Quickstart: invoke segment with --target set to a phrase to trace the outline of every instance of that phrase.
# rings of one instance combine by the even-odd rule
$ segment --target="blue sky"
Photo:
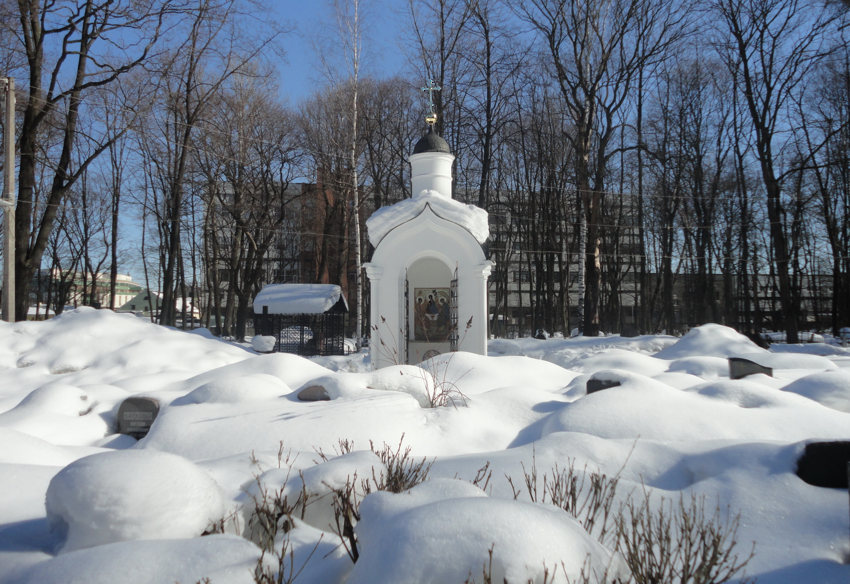
[[[281,97],[293,108],[328,82],[327,75],[323,73],[318,52],[322,46],[328,59],[339,58],[340,43],[331,0],[273,0],[269,8],[283,24],[292,30],[282,39],[287,58],[278,65]],[[361,22],[363,37],[361,75],[388,77],[402,72],[406,66],[405,52],[400,48],[405,27],[409,29],[406,0],[361,0]],[[128,259],[121,260],[119,272],[131,274],[135,281],[141,283],[144,276],[140,258],[134,250]],[[124,225],[122,249],[139,249],[138,225],[134,217]]]
[[[328,82],[328,78],[322,67],[319,52],[323,51],[327,59],[333,61],[339,58],[341,48],[336,19],[331,0],[280,0],[273,5],[282,23],[294,30],[285,36],[283,43],[287,54],[286,61],[279,64],[281,95],[289,99],[290,105],[294,105]],[[402,44],[407,24],[407,2],[403,0],[360,0],[361,28],[363,36],[362,49],[361,74],[387,77],[403,72],[406,65]]]

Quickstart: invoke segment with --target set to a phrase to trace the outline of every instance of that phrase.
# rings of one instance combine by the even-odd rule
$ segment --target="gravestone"
[[[309,402],[322,401],[330,401],[331,399],[330,395],[324,387],[320,385],[312,385],[299,391],[296,397],[301,401]]]
[[[751,360],[738,357],[728,357],[730,375],[730,379],[740,379],[749,375],[758,374],[762,374],[773,377],[773,369],[759,364]]]
[[[586,383],[586,392],[588,395],[605,389],[616,387],[621,385],[620,381],[604,379],[589,378]]]
[[[132,397],[124,400],[119,408],[118,415],[118,432],[122,434],[127,434],[138,440],[144,437],[150,429],[159,411],[159,403],[157,399],[146,397]]]
[[[807,483],[815,486],[833,488],[848,488],[848,469],[850,469],[850,441],[808,442],[802,456],[798,459],[796,472],[797,476]]]

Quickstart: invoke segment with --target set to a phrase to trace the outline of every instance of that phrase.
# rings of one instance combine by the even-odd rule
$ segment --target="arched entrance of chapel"
[[[406,270],[406,317],[405,337],[407,341],[407,363],[418,363],[434,355],[457,349],[457,289],[456,270],[439,257],[431,256],[423,256],[413,261]]]

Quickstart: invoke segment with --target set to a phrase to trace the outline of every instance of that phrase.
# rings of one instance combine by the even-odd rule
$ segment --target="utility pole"
[[[9,77],[0,81],[4,85],[6,98],[5,102],[6,108],[4,142],[4,184],[3,195],[0,201],[4,213],[3,289],[2,294],[2,319],[7,322],[15,322],[15,199],[14,195],[15,179],[15,87],[13,78]]]

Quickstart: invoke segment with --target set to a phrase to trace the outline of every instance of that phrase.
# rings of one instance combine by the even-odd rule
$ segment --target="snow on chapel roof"
[[[323,284],[270,284],[263,287],[254,299],[253,308],[256,314],[262,313],[264,305],[268,307],[268,314],[321,314],[330,310],[341,298],[347,310],[347,303],[339,285]]]
[[[427,205],[438,216],[448,221],[455,223],[467,230],[482,246],[489,237],[488,213],[479,207],[462,203],[453,199],[447,198],[434,191],[424,191],[414,198],[406,199],[390,206],[383,207],[371,215],[366,223],[370,242],[375,246],[394,228],[413,219],[422,213]]]

